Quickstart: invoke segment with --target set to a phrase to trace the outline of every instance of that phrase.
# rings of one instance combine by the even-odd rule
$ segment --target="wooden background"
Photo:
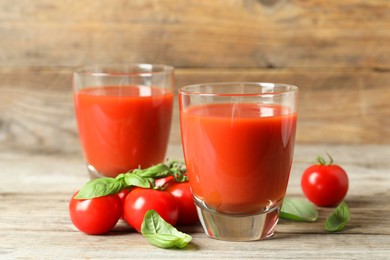
[[[390,0],[189,0],[68,0],[64,1],[46,0],[0,0],[0,149],[13,149],[34,152],[57,153],[71,153],[80,151],[74,115],[71,91],[71,71],[75,66],[94,63],[130,63],[134,62],[165,63],[176,67],[177,87],[192,83],[231,81],[268,81],[294,84],[300,87],[299,120],[297,142],[303,144],[390,144]],[[180,143],[178,119],[174,121],[170,142]]]

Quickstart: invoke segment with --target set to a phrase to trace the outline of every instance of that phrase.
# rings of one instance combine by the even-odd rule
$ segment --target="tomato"
[[[124,206],[124,202],[126,197],[130,191],[130,190],[126,188],[127,189],[124,189],[117,194],[120,199],[122,203],[122,209]],[[124,216],[122,211],[122,214],[120,218],[124,220]]]
[[[170,182],[165,190],[173,195],[177,199],[179,207],[179,211],[178,224],[185,224],[183,225],[193,224],[199,221],[198,214],[197,216],[197,211],[192,195],[189,182]]]
[[[84,199],[82,200],[73,198],[77,194],[74,194],[69,204],[69,211],[71,220],[74,225],[81,231],[88,234],[95,235],[107,233],[109,231],[115,226],[119,219],[122,213],[122,204],[120,198],[116,195],[109,195],[101,197],[90,199]]]
[[[126,189],[121,190],[118,194],[117,194],[123,204],[124,202],[126,197],[130,191],[130,190],[126,188]]]
[[[154,209],[165,221],[174,226],[178,219],[179,211],[179,207],[176,199],[169,192],[158,190],[139,188],[134,188],[126,197],[124,205],[124,217],[127,223],[139,232],[140,232],[145,213],[150,209]]]
[[[331,162],[326,164],[321,157],[318,158],[319,164],[312,165],[305,170],[302,176],[301,181],[301,185],[303,192],[309,201],[313,203],[318,206],[325,207],[335,206],[339,204],[344,198],[347,193],[349,184],[348,177],[346,171],[338,165],[332,164],[333,160],[330,156]]]

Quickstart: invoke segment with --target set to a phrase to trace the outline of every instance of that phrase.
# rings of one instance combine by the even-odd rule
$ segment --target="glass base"
[[[201,224],[206,234],[210,237],[216,239],[230,241],[249,241],[266,239],[273,236],[275,227],[278,221],[280,208],[277,206],[264,212],[253,215],[235,215],[218,213],[209,209],[200,203],[196,203],[197,210]]]

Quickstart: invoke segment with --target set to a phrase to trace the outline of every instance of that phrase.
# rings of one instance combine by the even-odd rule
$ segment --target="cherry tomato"
[[[332,164],[333,160],[329,155],[330,163],[326,163],[325,160],[320,157],[317,159],[319,163],[315,165],[312,165],[305,170],[302,176],[301,181],[301,185],[303,192],[309,201],[313,203],[318,206],[325,207],[335,206],[339,204],[344,198],[347,193],[349,184],[348,177],[346,171],[338,165]]]
[[[175,198],[169,192],[150,189],[136,188],[130,191],[130,192],[126,197],[124,205],[124,217],[127,223],[139,232],[140,232],[145,213],[149,210],[153,209],[166,221],[170,224],[174,226],[178,219],[179,209],[178,204]]]
[[[179,206],[179,211],[178,224],[185,224],[183,225],[193,224],[199,221],[195,204],[192,195],[189,182],[170,182],[165,190],[173,195],[177,199]]]
[[[126,197],[130,191],[130,189],[124,189],[117,194],[120,199],[122,203],[122,209],[124,206],[124,202]],[[124,215],[122,211],[122,214],[120,218],[124,220]]]
[[[108,232],[115,226],[119,219],[122,213],[122,203],[117,195],[109,195],[101,197],[90,199],[86,199],[82,200],[73,198],[76,194],[75,193],[70,201],[69,206],[70,217],[73,224],[81,231],[88,234],[93,235],[103,234]]]

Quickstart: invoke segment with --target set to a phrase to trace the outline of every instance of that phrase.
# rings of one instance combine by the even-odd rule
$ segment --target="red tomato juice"
[[[93,87],[81,89],[74,95],[76,116],[78,124],[81,143],[87,163],[91,165],[102,175],[112,177],[138,167],[144,168],[164,161],[171,123],[173,100],[173,93],[169,90],[155,87],[139,86],[107,86],[103,87]]]
[[[296,126],[296,114],[289,111],[287,107],[276,105],[243,104],[212,104],[190,107],[181,112],[181,127],[185,160],[193,194],[199,200],[204,202],[206,206],[222,213],[233,214],[251,214],[264,211],[277,205],[281,205],[286,191],[292,163]]]

